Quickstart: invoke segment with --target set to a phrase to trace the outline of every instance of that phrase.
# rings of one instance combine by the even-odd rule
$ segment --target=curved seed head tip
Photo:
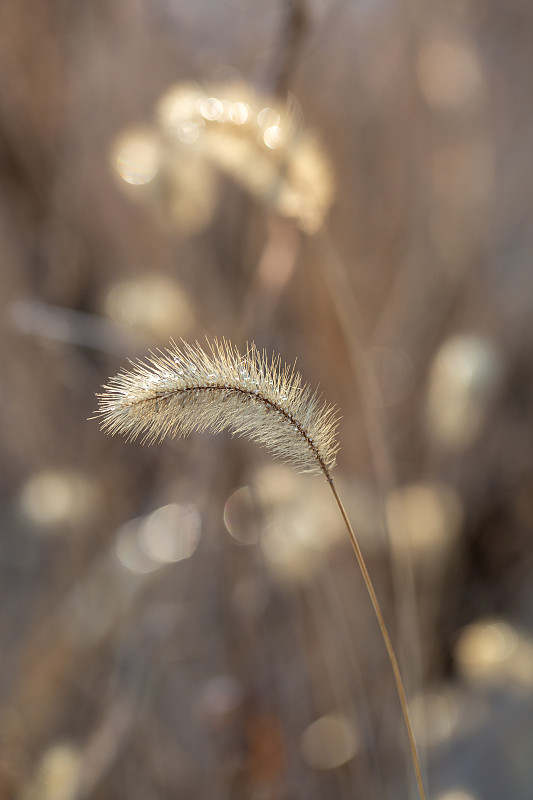
[[[111,378],[98,397],[97,416],[104,431],[113,435],[119,433],[132,440],[140,437],[143,443],[153,443],[167,437],[184,436],[194,431],[210,430],[215,433],[228,429],[231,433],[249,438],[269,450],[275,456],[303,471],[324,474],[328,480],[336,461],[338,416],[335,407],[328,405],[308,384],[303,384],[300,374],[276,356],[269,357],[252,343],[243,354],[227,340],[215,340],[204,349],[198,343],[191,345],[183,342],[180,348],[172,340],[169,347],[149,354],[146,359],[130,362],[132,367]]]

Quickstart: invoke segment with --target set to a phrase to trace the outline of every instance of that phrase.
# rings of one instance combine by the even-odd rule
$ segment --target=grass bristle
[[[215,434],[227,428],[232,434],[249,438],[269,450],[272,454],[302,471],[323,474],[329,479],[336,460],[338,418],[335,408],[327,404],[308,385],[302,384],[301,375],[275,355],[270,359],[252,343],[242,355],[230,342],[214,340],[205,351],[200,345],[182,344],[181,349],[173,341],[169,348],[152,353],[147,359],[133,362],[131,370],[124,370],[110,380],[98,398],[102,429],[111,434],[121,434],[132,440],[141,436],[143,443],[152,443],[170,437],[185,436],[194,431],[212,430]]]

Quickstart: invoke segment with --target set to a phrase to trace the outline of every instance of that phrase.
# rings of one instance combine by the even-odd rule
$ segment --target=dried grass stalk
[[[300,374],[276,357],[270,359],[252,343],[244,354],[227,341],[214,340],[207,352],[198,345],[183,344],[181,349],[173,342],[169,348],[152,353],[146,361],[131,362],[133,368],[112,378],[99,396],[99,408],[95,415],[101,418],[101,428],[111,434],[122,433],[130,440],[142,436],[142,442],[152,443],[168,436],[184,436],[195,430],[202,431],[209,428],[216,433],[228,428],[232,433],[252,439],[301,471],[323,474],[329,484],[347,530],[375,612],[392,669],[408,737],[411,756],[421,800],[426,800],[418,755],[407,706],[407,700],[396,656],[362,552],[331,475],[338,449],[337,436],[338,418],[336,409],[322,401],[316,392],[302,382]]]

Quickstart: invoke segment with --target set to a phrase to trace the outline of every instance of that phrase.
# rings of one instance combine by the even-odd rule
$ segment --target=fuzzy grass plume
[[[274,98],[260,95],[244,82],[229,82],[203,87],[185,82],[172,87],[159,99],[157,119],[167,145],[176,153],[180,145],[188,151],[201,153],[206,160],[229,174],[249,192],[277,210],[281,215],[295,219],[305,233],[315,233],[321,226],[333,199],[334,190],[331,167],[317,138],[304,126],[301,112],[295,100],[282,105]]]
[[[326,404],[302,379],[293,367],[282,363],[278,355],[270,359],[252,343],[243,355],[229,342],[215,340],[204,350],[197,342],[194,346],[184,343],[180,349],[173,341],[168,349],[152,352],[146,360],[133,362],[131,371],[124,370],[110,380],[99,397],[99,408],[95,415],[101,419],[101,428],[111,434],[121,433],[131,440],[141,436],[143,442],[151,443],[169,436],[184,436],[195,430],[219,432],[225,429],[255,441],[270,450],[272,454],[302,471],[322,474],[326,477],[349,535],[380,629],[392,670],[407,734],[420,800],[426,799],[417,749],[409,714],[405,690],[396,656],[362,552],[331,475],[338,449],[337,436],[338,417],[335,408]]]
[[[113,170],[117,172],[122,186],[136,199],[150,204],[154,211],[188,231],[198,231],[207,224],[214,209],[216,189],[215,178],[217,170],[227,174],[253,196],[282,216],[294,220],[303,232],[313,234],[320,230],[334,198],[334,183],[331,165],[317,137],[304,126],[301,113],[294,100],[284,105],[274,98],[260,95],[244,82],[230,82],[203,87],[192,83],[181,83],[171,87],[160,97],[153,125],[127,129],[117,138],[112,149]]]
[[[102,429],[111,434],[121,433],[131,440],[141,436],[143,442],[149,443],[208,429],[216,433],[228,428],[232,434],[246,437],[267,448],[272,454],[302,471],[323,474],[329,481],[338,448],[336,437],[338,419],[335,408],[322,401],[317,392],[302,382],[300,374],[292,367],[282,363],[278,355],[270,359],[252,343],[243,354],[228,342],[215,340],[205,350],[199,345],[182,344],[181,349],[173,341],[169,348],[152,353],[146,360],[132,362],[132,369],[123,371],[111,379],[99,396],[98,414]]]

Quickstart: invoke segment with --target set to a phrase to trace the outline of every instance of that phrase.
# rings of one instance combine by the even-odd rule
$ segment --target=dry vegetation
[[[533,783],[533,666],[531,565],[533,553],[532,216],[533,210],[531,89],[533,14],[530,1],[290,0],[260,4],[245,0],[109,0],[105,3],[5,0],[0,7],[0,218],[2,324],[0,401],[2,546],[0,560],[0,800],[348,800],[416,796],[389,665],[347,538],[321,479],[297,474],[240,439],[194,435],[149,448],[102,435],[90,417],[97,388],[126,361],[175,340],[227,339],[280,353],[342,410],[336,479],[370,565],[399,654],[433,800],[529,800]]]

